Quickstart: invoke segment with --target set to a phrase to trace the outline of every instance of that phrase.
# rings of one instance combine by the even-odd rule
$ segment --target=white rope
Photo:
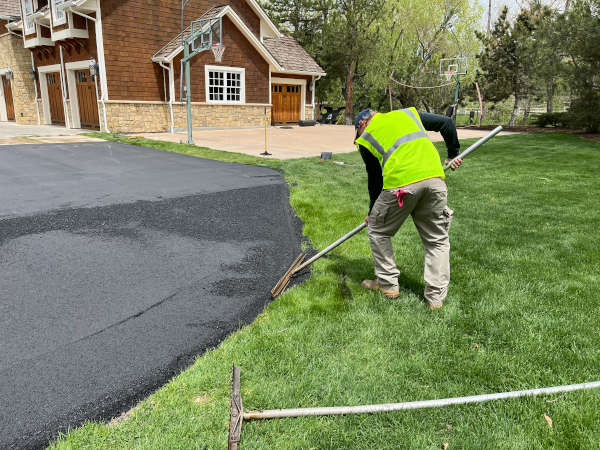
[[[443,87],[455,84],[455,82],[454,81],[440,85],[436,86],[414,86],[403,83],[400,82],[390,77],[390,80],[404,87],[406,87],[416,89],[434,89]]]
[[[488,401],[529,396],[545,395],[597,388],[600,388],[600,381],[592,382],[535,389],[499,393],[431,400],[399,403],[341,407],[303,408],[253,411],[244,412],[244,420],[308,416],[336,415],[370,413],[429,408],[461,404],[479,403]]]

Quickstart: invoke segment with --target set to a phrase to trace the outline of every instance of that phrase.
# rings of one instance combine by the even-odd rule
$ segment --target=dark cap
[[[371,118],[375,113],[376,112],[370,109],[365,109],[358,114],[355,121],[355,129],[358,129],[360,125],[359,124],[360,121],[365,121]]]

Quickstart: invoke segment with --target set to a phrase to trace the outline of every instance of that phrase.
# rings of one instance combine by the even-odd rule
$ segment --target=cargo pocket
[[[370,218],[376,226],[380,227],[385,225],[385,220],[387,213],[389,209],[388,205],[384,204],[380,204],[377,208],[374,207]]]
[[[447,206],[445,206],[442,213],[443,217],[443,225],[446,231],[448,233],[453,219],[454,211]]]
[[[392,193],[387,191],[382,191],[371,212],[369,216],[369,221],[375,225],[381,227],[385,225],[387,217],[391,207],[397,204],[396,196]]]

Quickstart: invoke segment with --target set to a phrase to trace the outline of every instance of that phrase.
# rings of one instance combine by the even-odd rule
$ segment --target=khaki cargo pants
[[[452,218],[453,212],[447,205],[447,186],[442,178],[431,178],[395,189],[383,190],[374,205],[369,216],[368,233],[375,266],[375,271],[380,287],[387,289],[398,289],[398,270],[395,261],[391,239],[410,214],[422,240],[425,250],[424,279],[426,283],[424,296],[430,305],[440,306],[446,297],[450,280],[450,264],[449,260],[450,246],[448,234]],[[400,189],[404,191],[399,199],[395,193]]]

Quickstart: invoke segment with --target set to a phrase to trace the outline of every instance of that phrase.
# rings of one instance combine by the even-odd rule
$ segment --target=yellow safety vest
[[[406,109],[384,113],[377,113],[371,120],[364,132],[356,141],[357,145],[361,145],[367,148],[379,161],[382,167],[384,189],[391,189],[400,187],[426,179],[438,177],[445,179],[444,171],[437,150],[429,139],[416,109],[412,107]]]

